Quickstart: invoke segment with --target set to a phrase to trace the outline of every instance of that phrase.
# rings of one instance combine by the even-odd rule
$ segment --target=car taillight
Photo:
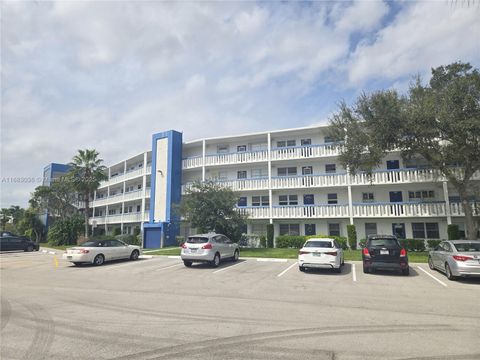
[[[454,255],[453,258],[457,261],[465,261],[472,260],[473,258],[472,256],[456,255]]]
[[[364,256],[366,257],[370,257],[370,254],[368,248],[364,248],[363,251],[362,250]]]
[[[337,252],[326,252],[325,254],[327,255],[336,256],[337,256]]]
[[[80,249],[79,252],[83,254],[89,253],[89,250],[84,249]]]
[[[400,251],[400,257],[405,257],[407,256],[407,252],[405,248],[402,248]]]
[[[185,243],[182,243],[181,246],[181,248],[186,249],[187,247]]]
[[[300,250],[299,253],[299,255],[309,254],[311,252],[307,251],[304,251]]]
[[[212,249],[212,247],[211,243],[208,243],[204,245],[203,244],[202,249]]]

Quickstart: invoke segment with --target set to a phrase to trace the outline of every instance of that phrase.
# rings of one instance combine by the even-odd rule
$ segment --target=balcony
[[[114,224],[134,222],[149,222],[149,212],[147,211],[145,212],[141,212],[129,213],[113,215],[101,216],[93,217],[89,219],[89,223],[92,224],[94,220],[97,225]]]
[[[342,145],[338,144],[324,144],[320,145],[315,145],[295,147],[289,147],[272,149],[271,154],[271,161],[282,160],[290,160],[311,158],[326,157],[336,156],[340,155]]]
[[[97,199],[92,202],[92,207],[97,207],[109,205],[114,204],[121,203],[125,201],[140,200],[143,198],[143,190],[136,190],[138,191],[126,192],[125,194],[121,193],[102,198]],[[150,198],[150,188],[146,188],[145,198]]]
[[[102,181],[99,188],[103,188],[104,187],[113,185],[129,180],[139,177],[143,176],[144,174],[149,175],[151,174],[151,167],[150,165],[145,168],[140,168],[116,175],[105,181]]]
[[[447,217],[446,202],[413,203],[409,201],[402,203],[383,203],[361,204],[352,204],[353,218],[398,218],[421,217]],[[346,203],[339,205],[309,205],[287,206],[273,206],[271,217],[269,207],[240,207],[236,210],[252,219],[269,219],[270,217],[274,219],[311,219],[334,218],[350,218],[349,207]],[[464,216],[461,204],[454,203],[450,205],[451,216]],[[471,203],[475,214],[480,215],[480,203]]]
[[[228,187],[235,191],[239,191],[262,190],[268,190],[268,178],[261,177],[263,178],[237,179],[239,180],[218,180],[214,182],[224,187]],[[182,194],[185,194],[186,192],[191,186],[194,182],[190,182],[182,185]]]

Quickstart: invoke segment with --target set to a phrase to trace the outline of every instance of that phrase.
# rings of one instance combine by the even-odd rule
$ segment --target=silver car
[[[239,246],[223,234],[208,233],[210,234],[206,234],[194,235],[187,238],[186,242],[182,244],[181,257],[186,267],[191,267],[193,262],[209,262],[213,267],[218,267],[221,261],[227,259],[232,259],[233,261],[237,261],[239,257]]]
[[[457,277],[480,276],[480,241],[464,240],[456,240],[454,241],[443,241],[432,251],[430,251],[428,261],[430,269],[436,269],[445,273],[447,278],[454,281]]]

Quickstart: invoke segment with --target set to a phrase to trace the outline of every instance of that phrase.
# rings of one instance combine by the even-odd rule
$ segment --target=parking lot
[[[108,263],[100,267],[88,266],[76,267],[62,260],[60,251],[31,253],[15,252],[1,254],[1,359],[318,359],[480,359],[480,280],[474,279],[450,282],[441,273],[428,269],[428,264],[411,264],[410,276],[406,277],[391,273],[363,274],[360,262],[346,263],[341,275],[324,270],[301,273],[293,260],[243,259],[236,263],[224,263],[218,268],[201,265],[185,268],[179,258],[159,257],[145,257],[135,262],[125,261]]]

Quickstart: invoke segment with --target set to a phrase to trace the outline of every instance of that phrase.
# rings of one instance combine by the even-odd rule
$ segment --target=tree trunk
[[[462,203],[462,207],[465,215],[465,226],[466,238],[469,240],[476,240],[478,231],[478,223],[473,214],[472,206],[469,201],[467,194],[463,192],[459,192],[460,198]]]
[[[85,213],[84,211],[85,219],[85,239],[88,239],[89,235],[88,233],[89,231],[89,226],[88,222],[89,218],[89,194],[85,194]]]

